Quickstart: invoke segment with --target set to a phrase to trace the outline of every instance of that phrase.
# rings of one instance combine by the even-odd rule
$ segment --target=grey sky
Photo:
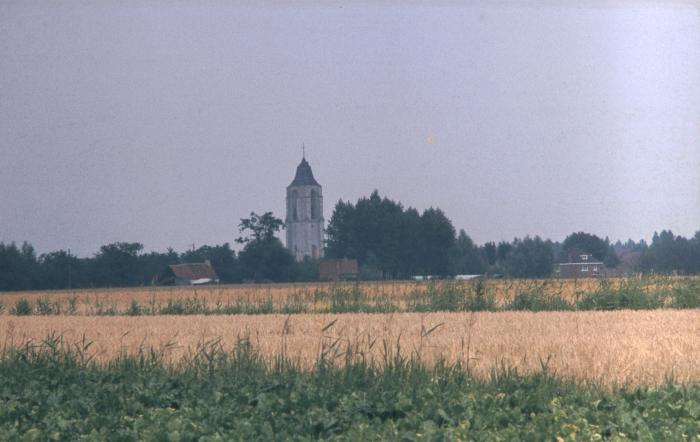
[[[375,190],[419,209],[437,206],[479,243],[533,234],[558,239],[580,229],[616,239],[650,237],[654,230],[667,228],[688,236],[700,228],[700,8],[694,2],[492,2],[448,2],[429,6],[418,3],[366,2],[271,3],[252,7],[232,2],[70,2],[0,2],[0,242],[29,240],[40,252],[68,248],[84,256],[95,252],[100,245],[119,240],[143,242],[149,251],[234,241],[238,220],[252,211],[271,210],[283,217],[285,188],[292,179],[305,141],[308,159],[323,189],[326,220],[338,199],[354,200]]]

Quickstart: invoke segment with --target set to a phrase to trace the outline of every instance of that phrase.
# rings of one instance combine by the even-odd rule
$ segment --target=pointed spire
[[[309,164],[305,158],[305,146],[303,143],[302,147],[303,151],[303,157],[300,163],[297,167],[296,174],[294,179],[290,186],[303,185],[321,185],[314,179],[313,173]]]

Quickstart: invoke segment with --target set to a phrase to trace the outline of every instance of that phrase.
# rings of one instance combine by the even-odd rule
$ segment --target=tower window
[[[315,220],[319,218],[320,218],[319,213],[319,200],[318,193],[315,189],[311,189],[311,218]]]
[[[297,221],[298,219],[297,203],[298,195],[296,190],[295,190],[291,192],[290,205],[290,216],[293,221]]]

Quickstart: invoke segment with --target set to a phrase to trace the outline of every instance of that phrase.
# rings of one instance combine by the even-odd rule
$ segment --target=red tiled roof
[[[218,277],[212,266],[207,263],[191,263],[187,264],[178,264],[169,266],[177,278],[192,280],[207,279],[217,280]]]

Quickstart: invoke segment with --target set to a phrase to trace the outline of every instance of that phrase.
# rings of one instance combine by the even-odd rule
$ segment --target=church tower
[[[315,179],[309,164],[303,156],[301,163],[297,167],[296,174],[291,184],[287,187],[286,196],[286,245],[297,261],[302,261],[306,255],[312,258],[319,258],[323,256],[323,238],[324,224],[322,198],[322,187]]]

